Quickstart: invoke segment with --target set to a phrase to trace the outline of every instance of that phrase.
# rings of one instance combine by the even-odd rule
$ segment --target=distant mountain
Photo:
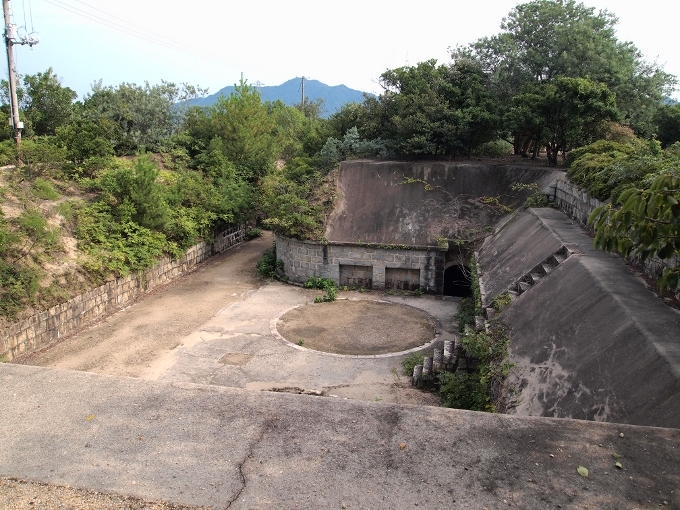
[[[343,105],[353,102],[358,103],[363,102],[363,92],[352,89],[344,85],[330,86],[316,80],[305,79],[305,95],[309,101],[314,101],[321,97],[323,101],[322,117],[327,117],[340,110]],[[301,78],[295,78],[277,86],[262,86],[258,88],[263,101],[273,101],[280,100],[290,106],[301,103]],[[234,85],[223,88],[215,94],[190,101],[192,105],[203,106],[209,106],[213,104],[221,93],[228,97],[235,89]]]

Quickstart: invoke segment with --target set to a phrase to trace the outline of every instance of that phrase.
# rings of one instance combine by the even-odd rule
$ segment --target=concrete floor
[[[399,403],[438,405],[438,396],[410,388],[409,378],[401,376],[401,362],[410,352],[370,356],[345,356],[315,351],[287,342],[276,331],[277,318],[292,307],[313,301],[320,291],[305,289],[273,281],[245,295],[243,300],[228,305],[195,331],[181,340],[181,345],[149,366],[150,379],[172,382],[188,382],[260,390],[296,389],[340,397]],[[376,293],[340,292],[340,299],[380,299],[396,304],[412,306],[426,312],[437,325],[437,337],[431,340],[441,343],[453,333],[458,302],[438,300],[427,296],[417,297],[395,296]],[[347,321],[360,320],[360,317],[348,317]]]

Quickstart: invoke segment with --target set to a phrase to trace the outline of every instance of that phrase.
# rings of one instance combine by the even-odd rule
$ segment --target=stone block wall
[[[300,241],[276,235],[277,259],[282,260],[285,274],[291,282],[304,283],[309,277],[330,278],[340,285],[340,266],[359,266],[372,268],[372,289],[385,290],[386,282],[386,268],[419,270],[419,287],[423,292],[438,293],[442,292],[446,248],[430,247],[381,247],[347,243],[333,243],[323,244],[306,241]]]
[[[11,325],[0,333],[0,355],[9,361],[21,354],[45,346],[64,335],[74,332],[91,321],[103,315],[117,310],[144,294],[191,270],[214,254],[220,253],[243,241],[245,225],[230,228],[217,235],[213,243],[202,242],[188,249],[183,257],[176,260],[165,257],[150,269],[108,282],[103,285],[63,303]]]
[[[555,204],[570,216],[576,220],[584,227],[592,231],[591,227],[587,225],[587,219],[595,208],[605,204],[606,203],[592,197],[585,191],[568,181],[556,180],[555,200]],[[656,279],[660,278],[665,267],[677,267],[680,263],[680,257],[674,257],[674,258],[662,260],[657,257],[652,257],[642,262],[635,257],[630,257],[631,262],[640,265],[651,278]],[[680,296],[680,285],[675,291],[676,295]]]
[[[587,219],[595,208],[596,208],[606,203],[592,197],[585,191],[568,181],[558,180],[556,182],[555,201],[556,205],[582,225],[587,227]]]

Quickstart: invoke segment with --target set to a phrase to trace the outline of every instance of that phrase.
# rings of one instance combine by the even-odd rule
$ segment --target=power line
[[[31,32],[34,32],[34,24],[32,14],[32,0],[29,0],[29,11],[31,23]]]
[[[226,63],[225,61],[213,55],[193,49],[164,36],[156,34],[150,31],[102,10],[89,5],[84,2],[79,2],[86,6],[101,12],[106,15],[119,20],[133,27],[136,27],[149,33],[149,35],[141,33],[134,29],[125,26],[69,4],[61,0],[43,0],[47,3],[71,13],[85,18],[94,22],[143,40],[169,49],[215,62]]]
[[[74,6],[68,4],[60,0],[45,0],[45,2],[77,15],[78,15],[96,23],[102,24],[108,27],[142,39],[151,42],[173,49],[180,50],[184,50],[184,48],[174,43],[169,43],[156,38],[135,32],[134,30],[86,11]]]
[[[173,45],[177,42],[160,34],[158,34],[146,28],[128,21],[113,14],[107,12],[97,7],[91,5],[81,0],[74,0],[77,2],[89,8],[100,12],[105,15],[123,22],[124,23],[147,32],[153,36],[164,39]],[[57,0],[61,3],[65,3],[62,0]]]

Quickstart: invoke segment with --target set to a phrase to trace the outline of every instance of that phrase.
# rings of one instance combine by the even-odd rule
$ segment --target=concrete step
[[[534,285],[540,281],[543,277],[544,276],[537,272],[532,272],[526,277],[526,281],[531,284]]]
[[[518,282],[519,292],[520,294],[527,291],[528,290],[532,287],[532,285],[526,282],[522,281],[520,282]]]
[[[553,262],[553,265],[557,266],[558,265],[565,261],[567,257],[561,253],[557,253],[551,256],[551,262]]]
[[[557,266],[554,266],[548,262],[546,262],[540,265],[542,266],[545,276],[551,273],[554,269]]]

